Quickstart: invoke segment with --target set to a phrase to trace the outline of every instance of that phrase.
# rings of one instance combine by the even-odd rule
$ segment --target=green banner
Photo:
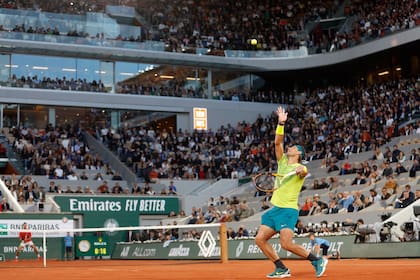
[[[126,226],[139,226],[139,215],[167,215],[172,211],[179,212],[179,201],[178,197],[145,197],[141,196],[131,197],[120,197],[107,195],[105,196],[73,196],[61,195],[54,198],[55,202],[60,206],[62,212],[70,212],[73,214],[83,214],[83,228],[102,227],[108,228]],[[120,239],[120,241],[126,239]]]
[[[75,241],[76,241],[76,245],[75,249],[76,253],[76,257],[84,257],[89,256],[91,257],[106,256],[110,255],[110,251],[107,237],[97,236],[76,236]]]
[[[330,241],[329,255],[339,252],[342,258],[384,258],[407,257],[420,257],[420,242],[377,243],[354,243],[355,235],[344,235],[342,236],[325,236],[321,237]],[[176,241],[169,243],[134,243],[136,244],[122,243],[116,244],[112,255],[112,259],[206,259],[201,253],[198,246],[198,242],[190,241]],[[255,239],[228,240],[228,255],[230,260],[239,259],[267,259],[255,243]],[[282,249],[278,239],[271,239],[270,243],[275,250],[282,259],[295,259],[299,257]],[[296,237],[293,242],[301,245],[309,251],[311,247],[308,237]],[[212,256],[208,259],[220,259],[220,247],[218,241]]]
[[[62,212],[83,215],[83,228],[108,228],[111,230],[103,233],[108,239],[108,245],[111,249],[116,242],[126,241],[127,237],[127,232],[119,231],[112,231],[112,228],[118,227],[135,226],[139,226],[139,215],[167,215],[172,211],[179,213],[179,198],[175,196],[119,196],[107,195],[93,196],[61,195],[53,197],[55,201],[60,207]],[[94,236],[94,233],[84,233],[83,236]]]
[[[107,213],[112,213],[115,215],[123,214],[146,215],[167,215],[172,211],[179,212],[179,199],[176,197],[124,197],[102,196],[56,196],[54,199],[61,208],[61,212],[84,213],[94,213],[98,214],[106,212]]]
[[[19,244],[18,238],[0,238],[0,257],[6,260],[12,260],[15,258],[15,254]],[[64,253],[63,238],[47,238],[47,244],[48,248],[47,253],[47,259],[62,259]],[[36,256],[32,248],[26,246],[19,256],[19,259],[36,259]],[[42,238],[33,238],[33,242],[38,248],[42,255],[44,250]]]

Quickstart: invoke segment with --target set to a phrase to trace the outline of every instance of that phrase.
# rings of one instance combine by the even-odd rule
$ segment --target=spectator
[[[109,188],[107,182],[108,181],[103,181],[98,187],[97,189],[98,193],[103,194],[108,194],[109,192]]]
[[[327,173],[334,172],[334,171],[338,171],[339,169],[339,168],[336,164],[335,162],[330,162],[329,166],[327,170]]]
[[[401,174],[401,173],[405,173],[408,172],[406,168],[399,162],[397,162],[395,169],[395,174],[396,172],[397,176]]]
[[[123,194],[124,192],[123,188],[122,187],[118,181],[117,181],[112,188],[112,193],[115,194]]]
[[[371,189],[369,190],[370,194],[369,201],[371,204],[376,204],[380,202],[381,198],[381,196],[377,193],[375,189]]]
[[[385,188],[392,191],[392,194],[395,194],[397,189],[398,185],[396,181],[393,177],[394,176],[389,176],[386,181],[384,185],[384,189]]]
[[[357,212],[363,209],[364,209],[364,205],[363,201],[359,198],[356,198],[350,206],[349,204],[348,211],[349,212]]]
[[[10,206],[5,197],[4,196],[1,200],[0,207],[0,212],[4,212],[13,211]]]
[[[232,229],[234,228],[230,227],[226,230],[227,236],[227,238],[230,239],[235,239],[236,237],[236,232]]]
[[[412,161],[417,160],[415,159],[419,160],[420,158],[420,156],[416,153],[416,149],[412,149],[410,153],[409,160]]]
[[[168,188],[168,194],[173,195],[177,195],[177,190],[176,186],[175,186],[173,181],[171,180],[169,185]]]
[[[335,200],[330,200],[329,204],[326,210],[325,209],[325,214],[334,214],[338,213],[339,209],[337,205],[337,201]]]
[[[82,180],[88,180],[89,179],[86,173],[86,171],[82,171],[82,174],[81,174],[79,179]]]
[[[386,163],[387,162],[391,162],[392,160],[392,153],[389,147],[385,147],[384,158]]]
[[[415,201],[419,200],[420,198],[420,190],[419,189],[415,191]]]
[[[76,175],[74,171],[71,171],[69,175],[67,175],[67,179],[70,180],[74,181],[79,179],[77,175]]]
[[[123,180],[122,176],[118,173],[120,172],[115,172],[113,176],[112,175],[111,180],[116,181],[121,181]]]
[[[385,178],[393,175],[393,170],[388,161],[384,162],[384,169],[383,167],[382,177],[386,177]]]
[[[319,206],[321,209],[322,210],[327,208],[328,207],[327,203],[324,202],[320,200],[320,196],[319,194],[315,194],[313,198],[313,201],[316,201]]]
[[[362,219],[358,219],[356,223],[351,227],[350,228],[350,233],[352,233],[356,234],[356,236],[354,242],[355,243],[365,243],[366,239],[367,238],[365,234],[361,234],[359,231],[364,225],[364,220]]]
[[[311,197],[307,197],[304,204],[302,206],[299,211],[299,216],[305,216],[309,215],[309,211],[311,210],[313,203],[312,204],[312,199]]]
[[[93,180],[99,181],[103,181],[104,179],[101,173],[99,172],[94,176]]]
[[[49,193],[53,193],[58,192],[57,187],[58,186],[56,186],[54,181],[50,181],[49,183],[49,187],[48,191]]]
[[[245,225],[240,225],[240,227],[239,227],[237,232],[236,233],[236,238],[240,238],[249,237],[249,233],[247,229],[243,226]]]
[[[344,192],[343,193],[343,198],[342,198],[338,201],[338,205],[340,205],[343,210],[344,208],[346,212],[347,211],[349,207],[354,201],[354,197],[347,191],[346,191]]]
[[[295,227],[294,233],[298,235],[302,235],[308,233],[308,229],[306,225],[305,227],[303,223],[301,220],[298,220]]]
[[[66,188],[67,189],[63,192],[69,194],[70,193],[74,193],[71,187],[71,186],[68,185]]]
[[[366,183],[366,180],[363,174],[359,173],[357,173],[356,177],[354,179],[351,184],[352,185],[361,185]]]
[[[132,188],[131,193],[134,194],[141,194],[142,192],[142,191],[140,187],[137,182],[134,182]]]
[[[329,187],[328,183],[326,182],[326,178],[324,177],[323,176],[320,180],[319,187],[320,189],[324,189]]]
[[[313,201],[311,209],[309,211],[308,215],[314,215],[318,214],[322,212],[321,206],[319,205],[317,201]]]
[[[340,175],[344,175],[353,173],[352,167],[350,163],[347,160],[342,166],[340,169]]]
[[[415,201],[415,195],[411,190],[411,185],[407,184],[405,187],[405,189],[398,198],[395,203],[395,208],[404,208],[406,207]]]
[[[375,160],[382,161],[384,160],[384,156],[382,152],[378,146],[375,150],[374,155],[372,159]]]
[[[145,193],[148,195],[154,195],[157,193],[153,190],[152,186],[147,183],[146,182],[147,186],[145,186]]]
[[[263,211],[264,211],[270,208],[270,206],[268,202],[269,201],[263,200],[262,203],[260,210]]]
[[[401,151],[398,147],[398,145],[394,145],[393,147],[392,156],[391,154],[392,160],[392,162],[399,162],[399,159]]]
[[[93,190],[91,190],[90,186],[85,186],[84,190],[83,188],[83,193],[86,194],[91,194],[89,195],[95,194]]]
[[[381,178],[380,173],[378,169],[377,165],[373,165],[372,168],[372,170],[368,178],[368,184],[369,186],[378,182]]]
[[[250,208],[249,207],[246,201],[244,201],[239,204],[239,209],[240,213],[238,218],[236,217],[235,216],[235,220],[242,220],[247,218],[253,215],[253,210]]]
[[[338,178],[336,177],[329,177],[328,180],[328,190],[336,190],[338,187]]]
[[[383,187],[381,190],[381,200],[384,201],[388,200],[391,196],[391,194],[389,193],[387,188]]]
[[[417,171],[420,171],[420,165],[418,160],[416,158],[413,162],[413,163],[409,170],[409,177],[414,178],[416,178],[416,175]]]
[[[398,159],[398,163],[400,163],[405,162],[406,158],[405,153],[402,151],[400,151],[400,152],[397,159]]]

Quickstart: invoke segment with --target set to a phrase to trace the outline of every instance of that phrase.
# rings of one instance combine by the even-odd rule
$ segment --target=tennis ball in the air
[[[252,44],[250,45],[256,45],[257,43],[257,39],[253,38],[255,39],[251,39],[250,43]]]

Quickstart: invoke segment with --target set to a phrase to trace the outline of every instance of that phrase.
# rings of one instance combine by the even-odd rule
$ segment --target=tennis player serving
[[[16,253],[15,260],[18,261],[19,255],[24,248],[28,246],[32,248],[37,256],[38,259],[41,260],[41,255],[40,257],[39,251],[35,244],[33,243],[32,238],[32,234],[28,229],[28,225],[25,221],[22,226],[22,230],[23,231],[19,232],[19,237],[20,243],[16,251]]]
[[[280,240],[281,248],[310,261],[314,267],[316,272],[316,277],[320,277],[324,274],[328,260],[316,256],[309,252],[303,247],[293,243],[294,228],[298,219],[298,201],[300,192],[306,176],[308,172],[306,167],[299,163],[304,156],[304,150],[302,146],[296,145],[289,147],[285,154],[283,145],[284,137],[284,127],[286,123],[288,114],[283,107],[279,106],[277,110],[278,120],[275,136],[275,152],[278,165],[278,174],[287,174],[294,170],[296,174],[292,176],[287,180],[283,181],[280,186],[276,186],[276,188],[272,195],[271,202],[274,206],[264,214],[261,219],[261,223],[256,238],[256,243],[262,251],[275,265],[275,271],[267,275],[267,278],[283,278],[291,276],[291,272],[283,263],[280,259],[277,253],[270,244],[268,240],[278,232],[280,235]],[[276,179],[275,184],[280,183]]]

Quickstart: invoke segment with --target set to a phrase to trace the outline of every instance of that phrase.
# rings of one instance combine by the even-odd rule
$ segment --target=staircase
[[[14,173],[23,175],[27,174],[26,168],[25,167],[24,160],[14,151],[13,146],[13,142],[12,138],[8,134],[8,130],[3,130],[3,131],[0,135],[0,142],[6,150],[6,155],[8,160],[8,164],[17,172]]]

